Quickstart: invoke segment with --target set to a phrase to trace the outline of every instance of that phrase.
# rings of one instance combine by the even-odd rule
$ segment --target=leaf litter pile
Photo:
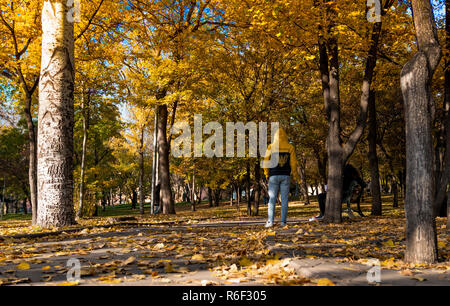
[[[60,231],[57,235],[36,237],[11,238],[12,234],[28,232],[42,233],[46,231],[31,228],[29,221],[0,221],[0,285],[10,285],[23,283],[52,284],[69,286],[83,284],[155,284],[200,285],[267,284],[290,285],[334,285],[329,279],[311,279],[298,274],[290,264],[295,259],[318,259],[331,258],[339,262],[356,263],[365,263],[371,258],[379,259],[383,268],[398,270],[401,274],[413,277],[417,270],[433,268],[448,274],[450,267],[450,241],[446,231],[444,218],[437,218],[439,254],[439,263],[429,266],[410,266],[402,261],[405,245],[404,237],[405,223],[403,211],[390,209],[384,212],[386,216],[346,219],[343,224],[332,225],[315,222],[298,222],[283,228],[277,226],[268,230],[261,225],[204,227],[194,219],[199,217],[197,211],[191,215],[182,213],[176,216],[158,217],[156,223],[154,217],[140,218],[136,226],[91,227],[80,231]],[[72,258],[79,260],[81,267],[81,282],[68,282],[66,277],[72,267],[66,263]],[[202,210],[202,216],[213,218],[208,222],[231,221],[216,217],[218,209]],[[304,216],[304,210],[310,207],[293,205],[289,217]],[[106,224],[104,219],[83,220],[83,226]],[[158,222],[179,221],[173,225],[158,225]],[[137,226],[145,221],[154,223],[151,227]],[[246,220],[240,214],[233,219]]]

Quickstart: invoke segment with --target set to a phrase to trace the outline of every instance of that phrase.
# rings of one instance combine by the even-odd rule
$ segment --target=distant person
[[[347,203],[349,216],[353,214],[350,207],[350,203],[353,192],[356,186],[360,185],[363,191],[367,185],[361,177],[359,171],[350,164],[346,164],[344,168],[343,175],[343,179],[342,202]],[[325,213],[326,200],[326,196],[327,192],[325,192],[318,195],[318,200],[320,212],[317,216],[310,218],[309,221],[315,221],[322,220]]]
[[[265,175],[268,180],[268,193],[269,197],[268,214],[268,219],[265,227],[272,227],[274,223],[275,206],[279,191],[281,196],[281,226],[285,226],[287,222],[288,200],[291,176],[292,176],[293,181],[298,181],[298,174],[297,170],[298,166],[294,148],[289,142],[285,131],[280,127],[275,134],[273,143],[267,148],[264,159],[264,171]],[[278,161],[276,165],[270,168],[269,160],[274,161]]]

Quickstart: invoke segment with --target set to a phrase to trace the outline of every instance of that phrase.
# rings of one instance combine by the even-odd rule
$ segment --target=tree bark
[[[74,115],[73,101],[74,89],[74,49],[73,24],[67,19],[68,7],[65,0],[56,1],[44,0],[42,12],[42,44],[41,77],[39,89],[38,154],[38,200],[39,206],[37,220],[37,225],[44,228],[65,226],[74,224],[73,185],[73,137]]]
[[[83,131],[82,153],[81,160],[80,179],[79,200],[79,204],[77,214],[77,218],[82,218],[84,206],[85,188],[84,177],[85,179],[85,168],[86,158],[87,146],[88,134],[90,115],[90,110],[89,112],[90,107],[89,103],[90,97],[85,101],[84,90],[83,88],[82,95],[82,109]]]
[[[251,195],[250,197],[251,181],[250,166],[249,161],[247,161],[246,176],[246,187],[247,205],[247,215],[252,217]]]
[[[406,63],[402,70],[400,82],[405,106],[406,138],[406,159],[407,163],[405,208],[406,218],[406,243],[405,262],[419,264],[430,264],[437,261],[437,241],[435,223],[433,212],[433,201],[434,193],[432,119],[432,98],[431,89],[432,77],[441,57],[441,49],[439,45],[432,8],[428,0],[424,1],[412,0],[412,7],[418,50],[411,60]]]
[[[259,214],[260,197],[261,191],[260,179],[261,179],[261,171],[259,159],[258,159],[254,166],[255,176],[254,196],[254,199],[252,211],[252,216],[258,216]]]
[[[379,171],[377,151],[377,126],[376,105],[375,92],[371,90],[369,94],[369,120],[368,135],[369,149],[368,156],[370,168],[371,176],[371,188],[372,202],[371,215],[376,216],[382,216],[382,204],[380,184],[379,177]]]
[[[153,143],[153,153],[152,166],[151,199],[151,210],[150,214],[153,215],[154,213],[154,208],[157,203],[156,204],[156,199],[159,198],[156,194],[156,188],[158,177],[158,167],[159,163],[158,159],[158,120],[158,106],[156,106],[154,112],[154,120]]]
[[[357,124],[344,146],[340,137],[341,132],[340,119],[339,67],[339,57],[337,36],[334,32],[334,26],[333,22],[337,17],[337,13],[334,7],[330,6],[327,10],[327,18],[331,20],[327,29],[327,41],[323,32],[322,26],[319,26],[319,41],[320,69],[322,80],[322,86],[325,105],[325,109],[328,121],[329,127],[327,139],[328,165],[328,187],[324,222],[331,223],[342,223],[341,206],[342,197],[343,171],[344,165],[352,154],[357,144],[365,129],[367,116],[370,90],[375,66],[376,67],[378,43],[381,31],[381,22],[377,22],[373,26],[370,47],[368,53],[362,86],[362,90],[360,102],[360,111]],[[335,6],[336,1],[333,1]]]
[[[436,193],[433,206],[434,210],[433,211],[435,217],[440,210],[441,206],[444,201],[447,194],[447,188],[450,181],[450,140],[449,142],[450,134],[450,72],[449,61],[445,58],[444,83],[444,129],[443,133],[445,152],[443,166],[441,170],[440,180],[436,182]],[[445,46],[446,52],[450,52],[450,0],[445,0],[446,18],[445,30],[446,34]]]
[[[136,209],[137,199],[137,192],[133,189],[132,191],[131,206],[132,209]]]
[[[140,214],[144,214],[144,189],[143,185],[144,177],[144,136],[145,126],[143,126],[141,131],[139,149],[139,204]]]
[[[393,179],[393,184],[392,188],[393,196],[393,207],[396,208],[398,207],[398,187],[397,182],[394,176]]]
[[[195,200],[195,165],[193,169],[192,184],[192,196],[191,207],[191,211],[195,211],[196,210],[195,203],[196,205]]]
[[[208,189],[208,199],[209,207],[213,207],[213,197],[212,190],[209,186]]]
[[[26,215],[27,213],[27,200],[25,197],[22,201],[22,209],[24,214]]]
[[[162,214],[175,214],[175,210],[173,198],[171,188],[170,178],[169,159],[169,149],[167,141],[167,126],[168,112],[167,105],[166,104],[158,106],[158,141],[159,163],[159,168],[160,194],[160,204],[162,207]]]
[[[37,141],[36,128],[31,114],[32,96],[28,91],[26,94],[26,105],[24,110],[27,126],[28,131],[29,153],[29,175],[30,197],[32,213],[32,225],[37,225],[37,212],[38,208],[37,201]]]

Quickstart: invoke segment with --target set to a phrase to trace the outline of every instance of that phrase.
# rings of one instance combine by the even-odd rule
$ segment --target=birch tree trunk
[[[60,227],[74,224],[73,185],[73,134],[74,118],[73,105],[74,83],[74,50],[73,23],[69,22],[67,16],[69,10],[65,0],[44,0],[42,12],[42,44],[41,77],[39,88],[38,157],[38,200],[39,206],[37,220],[37,225],[45,228],[52,227]]]
[[[427,264],[434,263],[437,259],[437,250],[435,221],[433,213],[434,182],[433,167],[432,111],[432,100],[431,87],[433,75],[441,57],[441,50],[438,40],[432,7],[429,0],[412,0],[412,5],[418,50],[411,60],[406,63],[402,70],[400,82],[405,106],[406,138],[406,159],[407,163],[405,208],[406,218],[406,244],[405,261],[410,263],[419,264],[423,263]]]

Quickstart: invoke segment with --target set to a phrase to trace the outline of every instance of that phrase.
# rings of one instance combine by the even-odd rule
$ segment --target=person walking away
[[[268,147],[265,154],[263,166],[265,175],[268,180],[269,203],[268,208],[268,219],[265,227],[272,227],[274,223],[275,206],[278,194],[280,191],[281,201],[281,226],[285,226],[287,223],[288,200],[291,176],[294,182],[299,182],[298,167],[294,147],[289,142],[286,132],[280,127],[275,134],[273,143]],[[278,161],[274,166],[269,161]]]

